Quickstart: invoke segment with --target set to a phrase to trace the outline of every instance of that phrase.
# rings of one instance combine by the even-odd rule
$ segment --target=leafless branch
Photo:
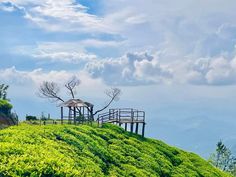
[[[38,92],[38,96],[42,98],[46,98],[54,102],[55,100],[55,102],[60,101],[64,102],[64,100],[59,96],[58,95],[59,91],[60,93],[60,89],[58,85],[54,82],[52,82],[44,81],[40,86]]]
[[[110,99],[110,100],[103,108],[96,111],[93,115],[94,116],[98,113],[104,110],[110,106],[112,102],[120,100],[119,99],[121,94],[121,90],[118,88],[112,88],[110,89],[105,91],[105,93]]]
[[[74,77],[65,84],[65,86],[69,91],[69,92],[74,100],[76,92],[75,88],[80,84],[80,80],[78,79],[74,76]]]

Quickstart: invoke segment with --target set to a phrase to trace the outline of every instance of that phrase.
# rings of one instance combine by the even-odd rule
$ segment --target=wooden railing
[[[134,132],[134,125],[135,127],[135,133],[138,134],[139,126],[139,124],[142,124],[142,135],[144,138],[145,124],[146,126],[145,119],[145,112],[130,108],[120,108],[118,109],[110,109],[109,112],[103,113],[104,114],[99,114],[97,120],[99,126],[103,124],[104,123],[115,123],[122,127],[122,125],[123,123],[125,127],[124,127],[127,132],[128,128],[128,125],[130,125],[130,131],[133,132]]]
[[[108,123],[117,122],[119,118],[119,113],[120,112],[116,111],[109,112],[111,111],[104,113],[98,115],[98,117],[97,121],[99,125],[105,123],[110,122]]]

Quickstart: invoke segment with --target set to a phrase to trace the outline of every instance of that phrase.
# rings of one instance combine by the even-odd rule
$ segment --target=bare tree
[[[38,92],[38,96],[42,98],[46,98],[53,102],[57,102],[59,101],[64,102],[64,99],[60,96],[59,95],[60,91],[60,87],[57,83],[53,82],[45,81],[40,85]],[[76,77],[74,76],[64,85],[67,90],[68,90],[68,94],[74,99],[76,94],[76,87],[79,86],[80,82],[80,80]]]
[[[45,81],[40,85],[38,92],[38,95],[39,97],[48,99],[53,102],[61,101],[64,102],[64,100],[59,96],[58,95],[60,91],[60,87],[55,82],[51,82]]]
[[[38,95],[42,98],[46,98],[53,102],[59,102],[57,101],[64,102],[64,100],[63,98],[59,96],[60,89],[59,85],[54,82],[50,82],[46,81],[42,83],[39,88]],[[118,101],[121,93],[121,90],[118,88],[112,88],[107,90],[106,89],[105,93],[109,98],[109,100],[106,105],[102,108],[98,110],[93,113],[93,107],[92,109],[88,108],[88,109],[93,117],[100,112],[108,108],[114,101]],[[64,85],[72,99],[75,99],[77,85],[78,87],[80,83],[80,80],[74,76],[72,79],[71,79]],[[77,111],[81,114],[80,110],[78,109]]]
[[[65,86],[69,91],[69,92],[74,100],[76,93],[76,87],[80,85],[80,80],[78,79],[74,76],[74,77],[65,84]]]
[[[94,116],[98,113],[106,109],[110,106],[112,102],[117,101],[120,99],[121,91],[119,88],[111,88],[107,90],[106,89],[105,93],[110,99],[106,105],[102,108],[96,111],[95,112],[93,115]]]

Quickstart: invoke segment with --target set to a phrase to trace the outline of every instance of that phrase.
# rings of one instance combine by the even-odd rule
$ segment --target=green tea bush
[[[71,125],[32,125],[24,123],[18,126],[8,128],[0,131],[0,177],[15,176],[40,176],[44,177],[49,176],[61,177],[68,176],[74,176],[101,177],[105,176],[122,177],[126,176],[149,177],[166,177],[170,176],[177,177],[218,177],[231,176],[217,169],[198,156],[192,153],[185,152],[177,148],[169,146],[160,141],[146,138],[126,132],[122,129],[114,125],[107,124],[100,128],[95,126],[81,125],[77,126]]]

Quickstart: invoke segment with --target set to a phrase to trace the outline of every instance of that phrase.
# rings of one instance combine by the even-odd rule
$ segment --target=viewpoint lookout
[[[123,128],[127,131],[129,131],[133,133],[139,134],[139,130],[141,129],[141,134],[144,138],[145,128],[146,123],[145,120],[145,113],[144,111],[140,111],[136,109],[130,108],[119,108],[115,109],[109,109],[109,111],[101,114],[98,114],[97,120],[96,120],[99,126],[103,126],[101,125],[105,123],[110,123],[118,125]],[[78,99],[71,99],[59,105],[60,108],[61,106],[61,124],[65,123],[72,124],[81,124],[88,123],[92,124],[93,121],[95,121],[94,116],[93,109],[94,105],[88,102]],[[65,108],[67,108],[68,112],[66,114],[65,112]]]

